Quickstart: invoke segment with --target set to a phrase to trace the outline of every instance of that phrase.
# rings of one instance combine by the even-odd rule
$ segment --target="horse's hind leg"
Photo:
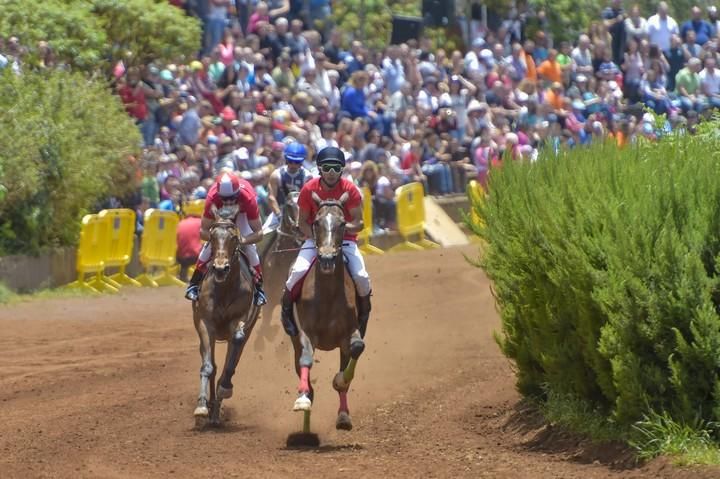
[[[295,402],[293,408],[294,411],[311,411],[312,399],[310,383],[310,370],[313,363],[314,349],[312,343],[302,330],[299,335],[299,346],[294,339],[297,369],[300,379],[298,390],[299,396]]]
[[[340,370],[333,379],[333,388],[338,391],[340,403],[336,423],[336,429],[343,430],[352,430],[352,422],[350,417],[347,399],[347,394],[351,383],[353,379],[357,361],[364,350],[364,343],[360,337],[360,333],[356,330],[350,339],[349,343],[341,347],[341,353]]]

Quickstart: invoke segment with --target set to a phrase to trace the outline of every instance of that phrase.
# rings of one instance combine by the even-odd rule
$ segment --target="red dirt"
[[[410,478],[703,478],[720,477],[720,469],[679,469],[662,459],[638,468],[626,450],[619,447],[590,445],[543,424],[535,414],[524,409],[515,390],[512,370],[491,337],[500,326],[485,275],[465,262],[462,254],[476,255],[473,247],[367,258],[376,296],[365,350],[348,398],[355,428],[351,433],[333,429],[338,400],[330,384],[339,359],[337,353],[318,353],[312,376],[316,391],[312,426],[322,440],[318,450],[286,450],[285,437],[301,426],[301,416],[291,412],[297,381],[291,368],[292,352],[276,317],[258,325],[240,362],[235,379],[235,397],[224,402],[224,428],[196,431],[192,414],[199,385],[200,358],[189,306],[179,288],[127,289],[116,296],[44,300],[0,308],[0,478],[189,477],[336,477],[349,472],[351,477]],[[223,344],[217,350],[219,364],[224,356]]]

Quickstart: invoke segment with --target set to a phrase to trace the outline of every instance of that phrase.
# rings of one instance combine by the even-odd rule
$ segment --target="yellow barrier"
[[[204,212],[205,204],[205,199],[199,199],[197,200],[189,201],[184,203],[182,209],[185,216],[193,216],[202,217]]]
[[[108,219],[94,214],[83,216],[77,255],[76,267],[78,274],[77,280],[67,285],[66,288],[76,288],[91,292],[98,293],[103,291],[108,292],[115,292],[119,290],[104,276],[105,260],[108,255],[109,235],[110,225]],[[85,275],[94,273],[94,277],[89,281],[85,281]]]
[[[361,188],[361,192],[363,199],[363,216],[364,228],[358,235],[358,247],[363,253],[370,254],[380,255],[384,254],[384,251],[370,244],[370,240],[373,230],[373,216],[372,195],[370,189],[366,186]]]
[[[181,285],[185,284],[172,274],[171,269],[176,265],[176,233],[179,217],[175,212],[152,209],[147,209],[144,216],[144,226],[140,251],[140,261],[146,271],[135,279],[145,286],[156,287],[163,285]],[[155,275],[150,274],[153,269],[160,269],[159,274]]]
[[[439,248],[439,245],[425,238],[425,222],[424,189],[421,183],[415,182],[404,185],[397,189],[396,194],[397,224],[398,230],[404,241],[390,249],[390,251],[411,251],[435,248]],[[418,240],[414,242],[409,241],[411,236],[417,236]]]
[[[482,220],[475,210],[474,207],[475,204],[480,204],[484,202],[485,193],[481,185],[475,180],[471,180],[467,186],[467,193],[470,204],[470,219],[472,224],[477,227],[483,226]]]
[[[129,277],[125,271],[126,267],[130,262],[132,257],[133,251],[135,227],[135,221],[136,217],[135,212],[129,209],[110,209],[101,211],[98,215],[101,218],[106,218],[109,224],[109,233],[107,249],[107,255],[104,261],[105,268],[112,267],[119,268],[119,272],[113,275],[109,276],[109,279],[120,285],[142,286],[139,282]]]

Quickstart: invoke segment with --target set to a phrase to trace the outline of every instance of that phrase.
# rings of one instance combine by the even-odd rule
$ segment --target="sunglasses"
[[[320,167],[321,172],[328,173],[332,171],[332,172],[339,173],[343,170],[343,166],[339,164],[325,164]]]

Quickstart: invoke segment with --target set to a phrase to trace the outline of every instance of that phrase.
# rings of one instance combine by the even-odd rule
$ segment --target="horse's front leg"
[[[226,356],[223,372],[218,383],[217,389],[217,393],[219,400],[226,399],[232,397],[233,391],[232,377],[234,376],[239,359],[245,346],[247,337],[245,329],[246,323],[240,320],[235,327],[232,336],[228,342],[228,346]]]
[[[214,383],[214,378],[216,366],[214,360],[214,338],[212,334],[209,330],[204,320],[201,318],[195,321],[195,325],[200,341],[200,347],[199,347],[201,359],[200,380],[200,389],[196,408],[193,415],[197,418],[207,418],[209,414],[208,405],[208,391],[210,391],[211,399],[215,395],[211,385]]]
[[[338,393],[340,402],[336,424],[336,429],[349,430],[353,427],[348,408],[347,395],[350,385],[353,379],[357,361],[364,350],[364,343],[361,338],[359,331],[356,330],[353,334],[348,342],[340,348],[340,370],[333,379],[333,387]]]
[[[300,330],[299,337],[299,341],[301,346],[299,356],[298,353],[298,348],[296,348],[297,367],[300,380],[298,388],[298,392],[299,396],[294,404],[293,411],[310,411],[312,404],[312,398],[310,382],[310,370],[313,364],[314,348],[310,340],[304,332]]]

